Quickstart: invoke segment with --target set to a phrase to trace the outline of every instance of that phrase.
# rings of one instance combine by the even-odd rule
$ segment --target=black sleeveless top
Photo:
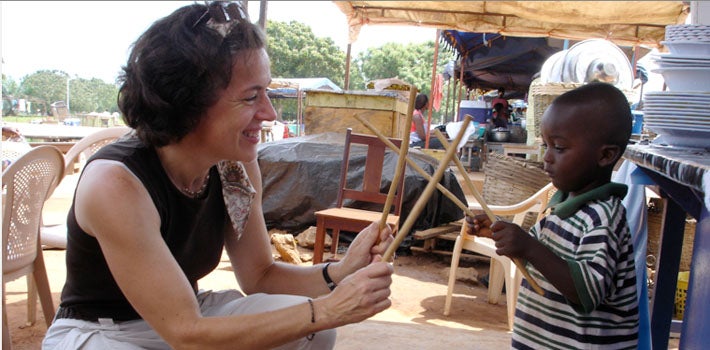
[[[140,180],[148,191],[159,214],[161,223],[160,232],[166,244],[196,292],[197,281],[211,272],[218,266],[223,251],[225,227],[230,223],[225,207],[220,178],[216,167],[210,168],[210,176],[206,191],[201,198],[193,199],[186,196],[172,184],[164,170],[154,148],[145,146],[137,137],[130,137],[105,146],[89,159],[87,163],[97,159],[115,160],[125,164]],[[93,320],[100,318],[111,318],[118,322],[141,318],[120,290],[109,269],[97,240],[83,231],[77,223],[73,203],[67,218],[68,238],[66,254],[67,277],[61,296],[60,312],[70,318]],[[152,290],[149,293],[170,293],[170,291]],[[150,250],[140,253],[151,254]],[[106,182],[113,181],[107,178]]]

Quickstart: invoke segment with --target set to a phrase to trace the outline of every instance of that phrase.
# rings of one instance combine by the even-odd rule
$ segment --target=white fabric
[[[449,137],[453,140],[459,133],[463,126],[463,121],[458,122],[453,122],[446,124],[446,132]],[[473,122],[470,122],[466,130],[457,147],[457,151],[460,151],[462,147],[466,144],[470,136],[475,133],[477,129]]]

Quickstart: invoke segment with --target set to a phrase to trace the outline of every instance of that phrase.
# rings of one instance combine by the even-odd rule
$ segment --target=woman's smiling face
[[[276,113],[267,94],[267,89],[271,81],[270,62],[265,49],[246,50],[238,54],[235,64],[232,69],[232,77],[229,85],[222,93],[216,104],[209,108],[197,128],[196,133],[208,147],[208,151],[219,159],[224,159],[247,162],[257,158],[257,149],[260,139],[263,121],[272,121],[276,119]]]

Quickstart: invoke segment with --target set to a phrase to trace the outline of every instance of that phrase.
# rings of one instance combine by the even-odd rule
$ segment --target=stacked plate
[[[647,92],[644,97],[644,121],[645,127],[661,135],[652,143],[673,146],[697,148],[710,148],[710,92],[689,92],[659,91],[655,92]]]
[[[669,49],[670,53],[653,56],[659,68],[652,71],[662,74],[670,91],[710,91],[710,26],[704,25],[673,25],[666,27],[665,41],[660,42]]]
[[[710,26],[702,25],[674,25],[666,27],[665,41],[660,42],[669,49],[670,53],[653,56],[659,68],[652,71],[662,74],[669,91],[648,92],[644,94],[644,121],[646,128],[660,135],[653,143],[670,146],[698,148],[710,148]]]

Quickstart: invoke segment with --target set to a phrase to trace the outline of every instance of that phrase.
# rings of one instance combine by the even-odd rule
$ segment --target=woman
[[[264,34],[246,18],[236,4],[223,5],[216,1],[208,6],[191,4],[154,23],[135,43],[120,80],[119,106],[135,134],[103,148],[91,158],[82,173],[68,218],[67,277],[57,315],[43,342],[43,349],[132,349],[313,348],[333,348],[336,327],[363,320],[389,307],[392,267],[378,256],[393,241],[389,228],[379,231],[377,222],[360,232],[341,262],[316,266],[297,266],[274,262],[261,207],[261,177],[256,158],[262,122],[277,118],[266,91],[271,79]],[[200,291],[196,282],[217,267],[224,249],[228,255],[241,291]]]
[[[422,148],[425,147],[426,135],[429,125],[423,113],[429,108],[429,102],[427,94],[418,93],[415,99],[415,102],[410,131],[410,147],[418,147]],[[429,149],[443,149],[443,146],[439,140],[433,135],[431,135],[429,141]]]

